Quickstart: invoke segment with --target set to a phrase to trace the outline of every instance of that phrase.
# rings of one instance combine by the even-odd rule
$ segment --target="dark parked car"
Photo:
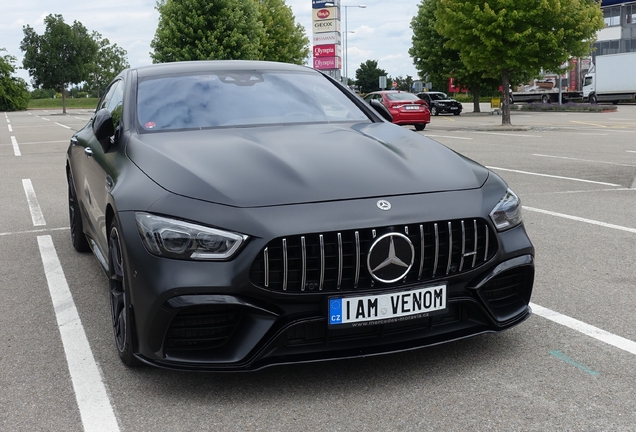
[[[372,92],[365,96],[365,100],[370,103],[374,100],[381,102],[389,111],[392,116],[392,123],[400,125],[413,125],[417,131],[423,130],[430,121],[430,112],[428,108],[415,94],[399,91],[388,91],[382,91]]]
[[[451,113],[455,115],[460,115],[463,108],[462,104],[453,99],[449,99],[445,93],[439,92],[423,92],[416,95],[428,104],[431,114],[435,116],[446,113]]]
[[[480,165],[423,136],[388,123],[363,100],[326,75],[305,67],[278,63],[238,61],[203,61],[164,64],[124,70],[109,86],[90,122],[71,138],[66,165],[72,245],[80,252],[91,249],[108,276],[115,344],[122,362],[131,366],[142,362],[172,369],[220,371],[256,369],[274,364],[346,358],[407,350],[509,328],[527,319],[534,274],[534,250],[522,224],[519,199],[499,176]]]

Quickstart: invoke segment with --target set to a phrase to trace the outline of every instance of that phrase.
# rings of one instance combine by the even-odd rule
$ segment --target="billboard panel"
[[[318,8],[312,10],[312,21],[320,21],[330,19],[339,19],[339,8],[333,7],[327,7],[325,8]]]
[[[313,24],[313,33],[336,32],[340,32],[340,20],[334,19],[332,20],[327,20],[315,21],[311,24]]]
[[[341,56],[341,50],[339,45],[333,44],[326,45],[314,45],[313,50],[313,57],[337,57]]]
[[[324,33],[317,33],[313,34],[313,45],[321,45],[336,44],[341,45],[341,37],[340,33],[336,32],[326,32]]]
[[[326,4],[328,3],[332,4],[336,6],[340,6],[340,0],[327,1],[319,0],[312,0],[312,8],[316,9],[319,8],[323,8],[327,7]]]
[[[341,69],[341,57],[321,57],[319,58],[314,58],[313,61],[314,68],[319,70],[330,69]]]

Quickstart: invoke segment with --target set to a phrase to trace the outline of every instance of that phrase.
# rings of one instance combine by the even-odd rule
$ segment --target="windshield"
[[[334,85],[321,75],[311,72],[217,71],[208,74],[151,78],[139,83],[137,115],[140,124],[144,130],[164,130],[193,129],[228,126],[292,123],[317,123],[345,121],[369,121],[368,117]]]
[[[420,97],[419,99],[415,94],[409,93],[387,93],[386,95],[389,100],[392,101],[420,101]]]
[[[445,100],[447,99],[447,95],[443,93],[429,93],[431,100]]]

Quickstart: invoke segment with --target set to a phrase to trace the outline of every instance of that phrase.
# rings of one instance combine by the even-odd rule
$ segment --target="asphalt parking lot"
[[[120,362],[114,346],[109,309],[108,282],[93,255],[76,253],[69,240],[65,154],[71,134],[89,121],[90,110],[0,113],[0,311],[0,430],[17,431],[52,430],[190,431],[261,430],[289,431],[306,430],[367,430],[628,431],[636,429],[636,186],[636,105],[620,105],[615,113],[512,113],[512,122],[523,130],[500,130],[501,117],[488,115],[437,116],[421,133],[485,165],[504,178],[523,201],[525,226],[536,248],[536,278],[532,302],[534,316],[512,330],[405,353],[352,360],[278,367],[243,374],[200,374],[172,372],[153,368],[127,369]],[[63,343],[67,340],[86,341],[86,345]]]

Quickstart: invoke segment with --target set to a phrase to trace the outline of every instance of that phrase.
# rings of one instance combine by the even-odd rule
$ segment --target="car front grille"
[[[241,309],[235,306],[215,305],[200,305],[186,308],[180,311],[173,319],[167,332],[165,344],[167,350],[194,350],[218,348],[227,342],[240,322],[242,314]]]
[[[483,218],[432,222],[369,229],[299,235],[275,239],[264,248],[252,264],[250,275],[251,282],[259,287],[275,291],[301,293],[342,291],[373,288],[383,288],[408,282],[423,282],[465,273],[482,265],[493,257],[498,249],[496,236]],[[404,278],[392,284],[378,282],[373,279],[367,267],[367,255],[375,239],[390,232],[404,233],[411,241],[415,253],[413,265]]]

